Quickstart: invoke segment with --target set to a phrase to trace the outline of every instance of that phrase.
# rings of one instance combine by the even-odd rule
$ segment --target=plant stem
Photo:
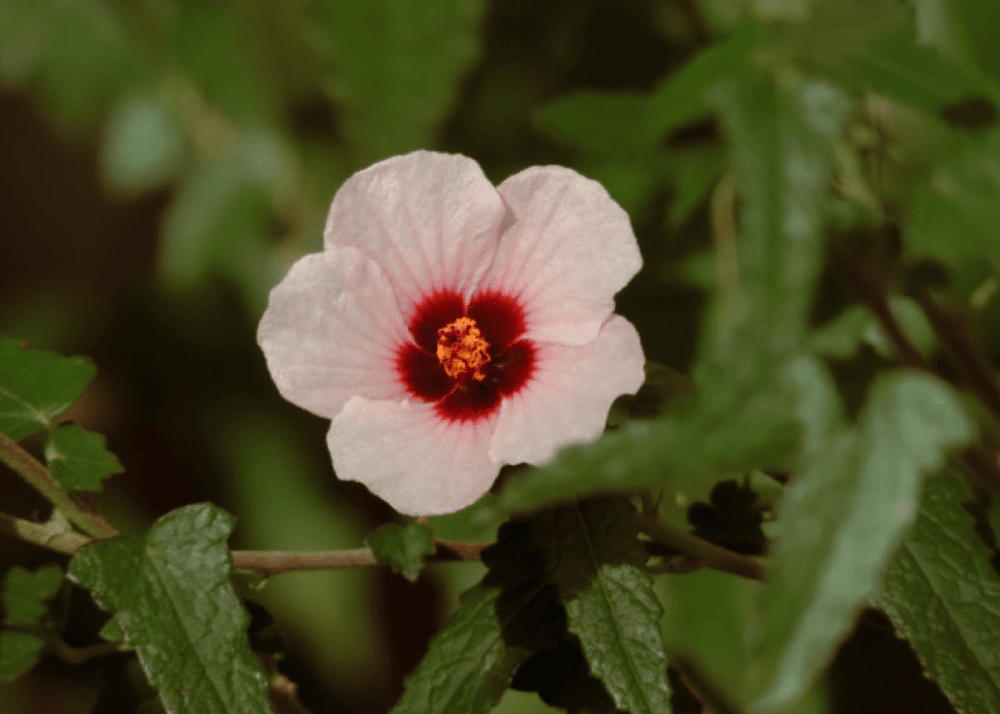
[[[46,523],[37,523],[0,512],[0,534],[26,541],[45,548],[69,555],[73,554],[83,546],[90,542],[90,538],[74,531],[65,524],[54,518]]]
[[[753,559],[725,549],[664,522],[644,515],[638,515],[638,522],[640,530],[659,542],[702,563],[708,567],[747,578],[762,581],[766,579],[766,570],[762,564]]]
[[[119,533],[99,515],[86,512],[78,506],[55,484],[46,468],[30,454],[5,434],[0,431],[0,459],[17,473],[75,525],[85,533],[95,538],[113,537]]]

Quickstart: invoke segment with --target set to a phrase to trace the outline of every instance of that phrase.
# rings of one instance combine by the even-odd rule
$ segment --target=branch
[[[720,547],[706,540],[685,532],[657,519],[639,514],[638,523],[640,530],[659,542],[711,568],[751,579],[762,581],[766,579],[766,571],[763,565],[752,558],[738,554]]]
[[[27,483],[33,487],[57,509],[63,513],[69,520],[87,534],[95,538],[113,537],[119,533],[101,516],[84,511],[71,500],[68,495],[55,484],[46,468],[30,454],[4,433],[0,432],[0,459],[23,478]]]
[[[0,534],[26,541],[45,548],[69,555],[73,554],[85,545],[90,542],[90,538],[71,529],[66,521],[58,517],[59,511],[55,511],[52,518],[47,523],[37,523],[0,512]]]
[[[116,642],[105,642],[83,647],[74,647],[67,644],[57,633],[39,626],[27,625],[8,625],[4,627],[9,631],[30,634],[45,641],[50,653],[62,661],[72,665],[82,664],[92,659],[110,655],[130,649],[128,645]]]

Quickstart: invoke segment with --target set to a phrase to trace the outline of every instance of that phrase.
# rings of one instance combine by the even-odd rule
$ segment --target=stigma
[[[438,336],[436,348],[436,355],[446,374],[450,377],[457,379],[470,376],[480,382],[486,377],[481,368],[491,360],[488,350],[489,344],[483,337],[474,319],[467,317],[461,317],[438,330]]]

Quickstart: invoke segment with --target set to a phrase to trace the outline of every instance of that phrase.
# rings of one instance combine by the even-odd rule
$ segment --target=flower
[[[543,463],[564,445],[592,440],[603,431],[609,406],[619,394],[635,392],[643,381],[644,359],[638,335],[630,322],[614,314],[614,296],[641,267],[641,256],[627,215],[599,184],[563,167],[532,167],[493,187],[473,160],[463,156],[420,151],[384,160],[350,177],[334,197],[324,232],[324,252],[301,257],[272,291],[257,336],[276,386],[286,399],[331,421],[327,441],[336,473],[343,479],[360,481],[400,512],[416,515],[447,514],[472,503],[487,491],[504,463]]]

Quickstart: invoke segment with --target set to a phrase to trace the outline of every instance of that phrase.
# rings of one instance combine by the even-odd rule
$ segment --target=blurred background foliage
[[[955,63],[1000,75],[1000,45],[975,0],[550,0],[0,0],[0,331],[62,353],[91,355],[99,377],[67,417],[105,435],[127,471],[107,484],[101,501],[112,522],[137,531],[177,506],[209,499],[239,516],[233,547],[269,549],[350,548],[393,513],[359,485],[335,481],[323,441],[326,424],[279,399],[253,337],[269,291],[296,257],[320,249],[325,211],[338,185],[353,172],[381,158],[423,147],[473,156],[495,183],[530,165],[565,164],[601,181],[630,214],[646,260],[643,271],[619,297],[618,309],[638,326],[648,358],[687,373],[696,350],[706,290],[715,281],[708,202],[727,161],[721,133],[696,85],[664,80],[718,35],[731,35],[716,55],[700,58],[696,74],[742,60],[741,17],[794,25],[795,32],[776,31],[770,46],[802,65],[856,85],[858,65],[842,59],[893,27],[906,28]],[[413,585],[383,569],[288,574],[247,588],[266,607],[290,644],[284,667],[312,711],[386,711],[463,590],[482,575],[479,563],[434,565]],[[945,119],[930,119],[871,102],[853,122],[853,143],[838,160],[838,175],[848,176],[867,141],[865,160],[880,161],[879,199],[853,194],[835,217],[850,229],[866,202],[899,212],[910,203],[915,177],[956,141]],[[886,692],[894,692],[893,710],[950,711],[939,692],[923,678],[909,648],[879,627],[859,628],[834,665],[830,679],[834,711],[886,711]],[[73,669],[48,660],[25,678],[0,688],[0,710],[17,714],[90,712],[109,673],[98,663]],[[836,284],[826,277],[814,321],[842,316],[817,336],[819,352],[843,359],[847,376],[872,370],[837,350],[867,334],[870,361],[892,349]],[[939,86],[907,85],[896,73],[885,81],[929,110],[978,90],[944,77]],[[959,245],[949,267],[957,294],[967,297],[988,288],[995,266],[969,261]],[[26,487],[3,472],[0,491],[22,516],[45,507]],[[900,298],[897,313],[929,354],[934,340],[912,303]],[[5,540],[2,558],[34,568],[49,557],[26,545]],[[693,606],[711,607],[712,572],[686,579]],[[444,537],[489,538],[491,534],[452,517],[435,525]],[[500,706],[505,711],[545,711],[536,696],[509,692]],[[886,154],[873,133],[883,118],[893,129]],[[997,209],[986,190],[978,206],[996,225]],[[1000,349],[999,332],[979,329],[992,353]],[[972,121],[968,108],[959,107],[956,122]],[[863,77],[878,86],[878,65]]]

